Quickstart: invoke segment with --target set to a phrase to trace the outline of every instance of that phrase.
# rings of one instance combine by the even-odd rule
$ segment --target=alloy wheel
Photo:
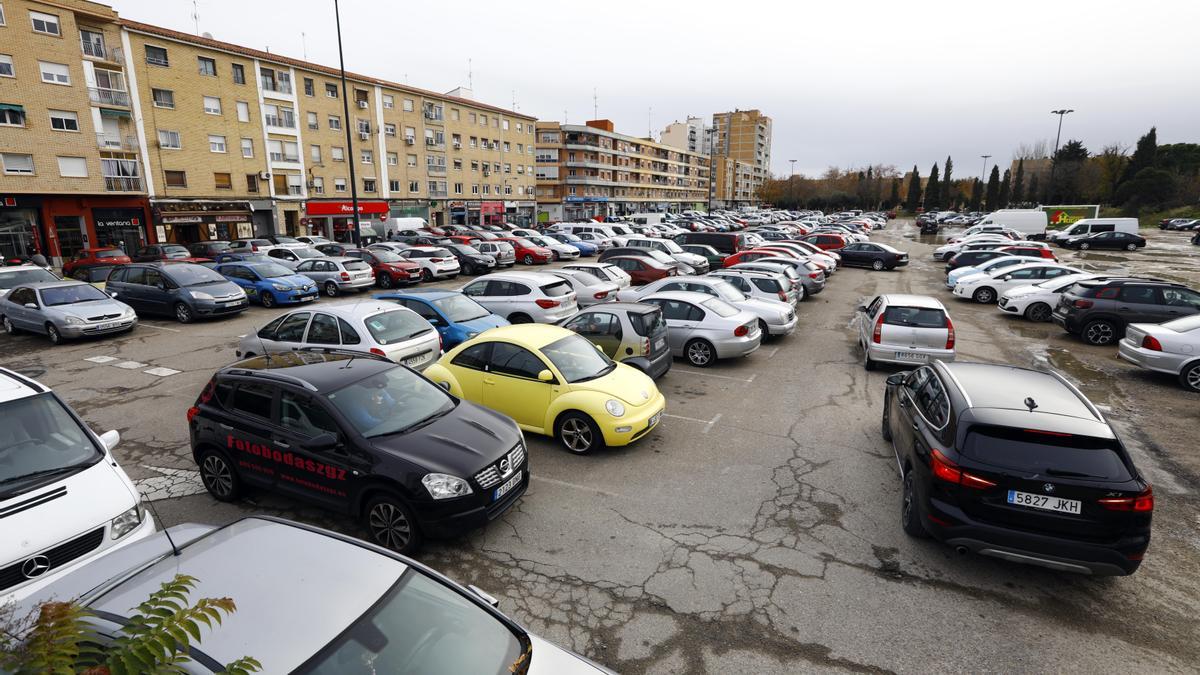
[[[990,288],[987,287],[978,289],[973,296],[978,303],[985,304],[992,302],[995,298],[995,292]]]
[[[593,443],[593,434],[591,429],[585,421],[577,417],[572,417],[563,423],[560,434],[564,445],[573,452],[580,453],[585,452],[590,449]]]
[[[327,296],[332,297],[336,296],[338,292],[338,288],[335,282],[331,281],[327,281],[324,286],[324,290]]]
[[[1132,252],[1136,250],[1137,246],[1135,243],[1131,243],[1126,245],[1126,250]]]
[[[1027,318],[1032,321],[1037,322],[1045,322],[1050,320],[1052,311],[1048,304],[1039,302],[1029,307],[1026,311]]]
[[[1080,244],[1080,250],[1084,250],[1085,251],[1090,249],[1090,244],[1086,242],[1084,242]]]
[[[407,517],[399,507],[389,502],[379,502],[373,506],[368,517],[368,524],[372,537],[376,543],[394,550],[401,550],[406,547],[412,538],[412,527]]]
[[[201,474],[204,485],[215,496],[227,500],[233,493],[233,478],[229,467],[222,458],[214,454],[209,454],[203,461]]]
[[[688,359],[693,365],[700,366],[706,366],[712,361],[712,348],[706,343],[698,341],[688,345],[687,352]]]
[[[526,265],[532,265],[534,261],[532,255],[528,254],[526,254],[523,259],[523,263]]]
[[[276,301],[272,293],[268,292],[262,292],[261,295],[261,302],[264,308],[272,308],[276,305]]]
[[[1112,342],[1115,337],[1115,330],[1111,323],[1101,321],[1097,321],[1088,325],[1085,330],[1085,338],[1090,344],[1097,345],[1106,345]]]
[[[1186,387],[1195,392],[1200,392],[1200,362],[1192,365],[1181,374],[1181,381]]]
[[[2,321],[5,332],[10,335],[14,335],[16,332],[15,326],[12,324],[10,319],[6,315]]]
[[[62,339],[61,334],[57,328],[50,322],[47,326],[47,334],[50,342],[55,345],[61,344]]]
[[[379,281],[380,288],[389,289],[392,287],[392,281],[390,275],[384,273],[379,276],[378,282]]]
[[[872,262],[872,269],[876,271],[881,271],[884,267],[884,263],[880,260],[876,260]]]
[[[175,310],[176,319],[181,323],[189,323],[192,318],[191,310],[183,303],[176,303]]]

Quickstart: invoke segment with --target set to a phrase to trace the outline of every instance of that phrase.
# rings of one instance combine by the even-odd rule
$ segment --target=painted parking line
[[[537,481],[594,493],[616,498],[623,498],[622,495],[590,486],[550,478],[535,474],[531,474],[531,479]]]
[[[138,362],[134,361],[124,361],[122,362],[113,364],[114,367],[130,370],[138,369],[146,367],[148,364]]]
[[[171,328],[163,326],[159,326],[149,323],[141,322],[139,325],[160,330],[180,333],[182,329]]]
[[[143,371],[143,373],[160,377],[166,377],[177,374],[181,371],[163,367],[155,367]]]
[[[709,420],[706,420],[679,415],[672,414],[663,412],[662,415],[664,417],[688,421],[704,425],[701,434],[707,434],[711,429],[722,417],[722,413],[719,413]]]
[[[768,359],[769,359],[773,358],[779,352],[780,348],[781,347],[775,347],[766,355]]]
[[[85,361],[98,364],[105,364],[120,360],[115,357],[109,356],[92,356],[84,359]]]
[[[679,373],[723,379],[742,382],[748,384],[754,381],[758,373],[751,374],[749,378],[741,378],[723,375],[700,371],[688,370],[677,367],[674,367],[668,372],[673,373]]]

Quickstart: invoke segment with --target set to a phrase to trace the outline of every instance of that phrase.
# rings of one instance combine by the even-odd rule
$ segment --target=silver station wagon
[[[955,333],[950,317],[941,302],[931,297],[905,294],[879,295],[857,308],[859,315],[858,340],[863,350],[863,363],[867,370],[873,369],[878,362],[908,365],[927,363],[933,360],[953,361],[955,357]]]

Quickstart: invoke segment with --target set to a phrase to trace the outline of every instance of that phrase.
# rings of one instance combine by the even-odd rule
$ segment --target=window
[[[417,156],[414,154],[407,154],[407,165],[409,168],[413,168],[417,166]]]
[[[200,75],[216,77],[216,67],[215,60],[210,58],[199,56],[198,58],[198,71]]]
[[[347,184],[345,178],[335,178],[334,182],[335,192],[345,192]]]
[[[220,99],[216,97],[204,96],[203,99],[203,108],[205,113],[209,114],[220,115],[222,112],[221,103]]]
[[[341,130],[342,126],[340,117],[335,115],[329,115],[328,118],[328,125],[329,129],[334,130]]]
[[[226,137],[219,135],[208,135],[208,141],[210,145],[210,152],[217,153],[226,153]]]
[[[503,375],[531,379],[537,379],[538,374],[546,368],[545,364],[528,350],[509,343],[493,342],[488,371]]]
[[[398,180],[389,180],[389,190],[392,192],[399,192],[401,189],[401,182]]]
[[[245,71],[243,65],[234,63],[236,64],[231,64],[233,81],[237,84],[245,84]]]
[[[386,156],[386,161],[389,166],[398,166],[398,154],[394,152],[388,152]]]
[[[362,164],[373,164],[373,151],[369,150],[361,150],[360,156]]]
[[[249,107],[248,102],[240,101],[236,101],[236,107],[237,117],[240,122],[249,122]]]
[[[338,98],[338,89],[336,84],[330,83],[325,83],[325,92],[327,97],[332,98]]]
[[[392,95],[384,94],[382,97],[382,102],[383,108],[388,109],[394,109],[394,98]]]
[[[479,370],[484,370],[488,362],[491,349],[493,343],[489,342],[485,342],[468,348],[459,353],[452,361],[452,365],[465,368]],[[474,284],[471,286],[481,286],[481,284]],[[476,294],[482,296],[482,292]]]
[[[24,126],[25,120],[25,115],[23,110],[15,110],[7,109],[0,109],[0,126],[16,126],[20,127]]]
[[[488,120],[487,115],[483,114],[482,113],[479,117],[479,122],[480,126],[482,126],[486,127],[488,122]]]
[[[259,193],[259,178],[257,174],[246,174],[247,193]]]
[[[460,111],[456,108],[452,108],[450,112],[452,122],[453,121],[459,121],[460,117]]]
[[[4,5],[0,4],[0,26],[5,26],[6,24],[3,6]]]
[[[327,433],[338,434],[338,425],[321,406],[307,397],[284,390],[280,398],[280,423],[291,432],[302,437],[312,438]],[[338,327],[333,317],[325,314],[318,314],[314,317],[308,333],[307,343],[339,345]]]
[[[324,194],[324,182],[323,178],[319,177],[314,177],[312,181],[312,190],[314,194]]]
[[[937,427],[944,426],[948,420],[950,410],[948,401],[941,383],[937,377],[930,377],[925,384],[916,394],[916,402],[920,411],[929,422]]]
[[[57,36],[61,36],[61,30],[58,16],[31,11],[30,16],[32,23],[32,27],[34,32]]]
[[[459,195],[463,195],[463,183],[454,183],[454,194]]]
[[[0,161],[2,161],[4,174],[27,175],[34,175],[34,165],[32,155],[25,154],[3,153],[0,156]]]
[[[162,66],[169,66],[168,51],[164,48],[147,45],[145,48],[146,60],[147,64]]]
[[[71,81],[68,66],[61,64],[39,61],[39,65],[42,81],[48,83],[66,85],[70,85]]]
[[[165,149],[181,149],[181,135],[179,131],[163,130],[159,130],[158,135],[159,147]]]
[[[502,121],[502,129],[506,131],[509,130],[509,120],[506,119]]]
[[[241,144],[242,156],[245,158],[253,158],[254,154],[253,143],[253,139],[249,138],[241,138]]]
[[[463,161],[457,158],[453,160],[453,166],[454,170],[459,171],[463,170]]]
[[[471,163],[471,170],[474,171],[478,171],[479,169],[479,162],[476,160],[472,160]]]
[[[0,76],[5,77],[15,77],[15,74],[12,57],[6,54],[0,54]]]
[[[397,128],[395,124],[387,123],[384,126],[385,134],[391,137],[395,137],[397,132]]]
[[[331,156],[332,160],[338,162],[345,161],[344,150],[342,147],[334,146],[331,149]]]
[[[480,186],[477,184],[472,184],[471,194],[478,195],[480,192]]]
[[[313,112],[307,112],[307,125],[310,130],[319,130],[319,119],[317,113]]]
[[[402,108],[404,112],[412,112],[414,109],[414,104],[412,99],[404,99],[402,103],[403,108]]]
[[[167,187],[182,188],[186,188],[187,186],[186,171],[180,171],[164,170],[164,180]]]
[[[314,80],[311,78],[303,78],[303,88],[305,96],[314,96],[315,92],[314,84]]]
[[[60,176],[65,177],[88,177],[86,161],[84,157],[60,157],[57,158]]]
[[[231,174],[227,173],[214,173],[214,181],[216,189],[232,190],[232,183]]]
[[[322,164],[321,148],[319,145],[310,145],[310,160],[315,164]]]
[[[71,111],[53,110],[49,110],[51,126],[53,130],[78,132],[79,128],[78,117],[76,113]]]
[[[483,184],[482,189],[484,195],[486,195],[490,194],[490,185],[486,184]]]
[[[174,109],[175,105],[173,91],[165,89],[154,88],[152,91],[152,98],[154,107],[169,109]]]
[[[476,113],[472,112],[470,112],[468,117],[469,123],[473,124],[477,123],[477,117]]]
[[[371,193],[376,192],[376,179],[370,178],[363,178],[363,184],[364,192]]]
[[[418,193],[420,188],[419,181],[409,181],[409,187],[408,189],[410,193]]]

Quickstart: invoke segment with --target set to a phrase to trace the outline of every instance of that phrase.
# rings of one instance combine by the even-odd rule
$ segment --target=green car
[[[699,244],[685,244],[680,247],[686,252],[702,256],[707,260],[711,268],[716,269],[722,267],[726,256],[719,252],[711,246]]]

